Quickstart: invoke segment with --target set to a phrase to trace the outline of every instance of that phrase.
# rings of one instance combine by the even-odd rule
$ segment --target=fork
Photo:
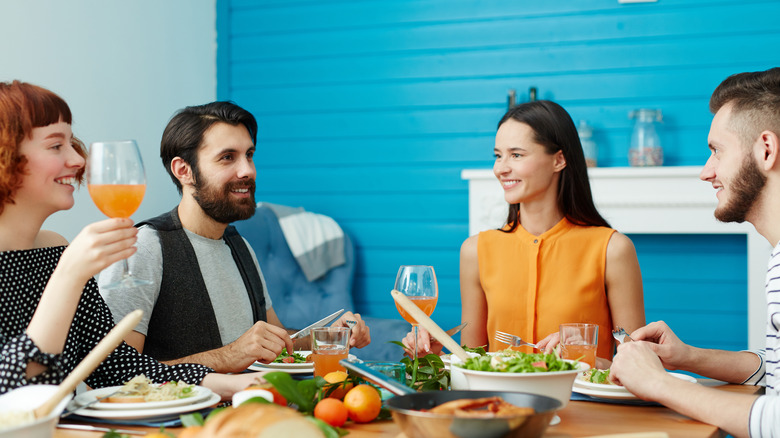
[[[496,331],[494,338],[496,341],[507,344],[514,347],[523,346],[530,346],[538,349],[539,347],[535,344],[527,342],[518,336],[503,332],[499,331]]]
[[[612,332],[612,334],[615,340],[622,344],[622,343],[630,341],[632,341],[631,337],[628,334],[622,327],[616,327]]]

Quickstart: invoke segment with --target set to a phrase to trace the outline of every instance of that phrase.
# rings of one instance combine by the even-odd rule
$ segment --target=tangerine
[[[348,374],[343,371],[334,371],[327,374],[323,377],[328,383],[332,384],[344,382],[348,378]],[[347,392],[349,392],[353,387],[353,383],[347,383],[338,386],[328,397],[335,398],[341,400],[343,399]]]
[[[203,428],[203,426],[189,426],[185,428],[184,428],[180,434],[177,436],[180,438],[196,438]]]
[[[356,422],[361,423],[369,422],[375,419],[380,413],[382,403],[380,395],[377,389],[372,386],[365,384],[360,384],[351,389],[344,397],[344,405],[349,413],[349,418]]]
[[[346,407],[340,400],[333,398],[325,398],[316,405],[314,411],[314,417],[319,419],[335,427],[341,427],[346,421],[348,417],[348,412]]]

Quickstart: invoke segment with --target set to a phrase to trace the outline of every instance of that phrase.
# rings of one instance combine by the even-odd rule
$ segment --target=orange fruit
[[[316,405],[314,411],[314,416],[332,426],[339,427],[345,423],[348,417],[348,410],[340,400],[333,398],[325,398]]]
[[[248,387],[245,389],[261,389],[269,391],[273,394],[273,402],[276,404],[287,407],[287,401],[278,391],[271,383],[263,383],[261,384],[256,384]]]
[[[372,386],[365,384],[360,384],[351,389],[344,397],[344,404],[349,414],[349,418],[356,422],[361,423],[369,422],[375,419],[380,412],[382,403],[380,395],[377,389]]]
[[[335,371],[327,374],[323,377],[327,382],[332,384],[344,382],[348,377],[348,373],[341,371]],[[348,392],[352,389],[353,385],[352,383],[347,383],[339,386],[328,397],[339,399],[339,400],[343,399],[347,392]],[[331,387],[326,387],[326,393],[330,388]]]

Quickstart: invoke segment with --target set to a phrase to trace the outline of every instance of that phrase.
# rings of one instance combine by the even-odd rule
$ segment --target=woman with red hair
[[[31,84],[16,81],[0,83],[0,393],[28,384],[58,384],[114,326],[112,316],[100,295],[93,276],[106,267],[133,254],[137,231],[130,219],[113,218],[90,224],[79,233],[71,244],[58,234],[40,229],[45,221],[54,212],[70,209],[74,204],[74,186],[83,180],[86,153],[83,143],[73,136],[71,129],[72,115],[66,102],[51,91]],[[225,398],[253,383],[256,375],[248,374],[231,376],[216,374],[208,367],[192,364],[164,365],[123,343],[85,380],[92,388],[119,385],[142,373],[156,382],[180,380],[208,387]]]

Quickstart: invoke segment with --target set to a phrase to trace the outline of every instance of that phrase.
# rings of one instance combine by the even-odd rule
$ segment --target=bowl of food
[[[54,385],[28,385],[16,389],[0,396],[0,438],[48,438],[52,437],[60,415],[70,400],[70,395],[64,398],[46,417],[36,419],[33,412],[40,405],[54,395],[58,387]]]
[[[471,358],[464,363],[456,357],[452,358],[451,375],[451,385],[454,390],[475,390],[523,392],[551,397],[560,401],[564,408],[570,399],[574,380],[587,366],[576,361],[564,360],[550,354],[528,354],[512,350],[505,350],[479,357]]]

